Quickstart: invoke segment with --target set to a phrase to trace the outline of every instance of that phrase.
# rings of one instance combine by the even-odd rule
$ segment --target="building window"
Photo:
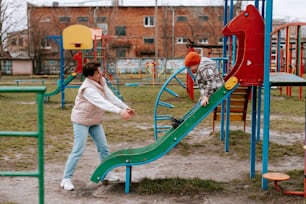
[[[105,16],[99,16],[97,17],[96,18],[96,22],[99,23],[105,23],[107,19]]]
[[[81,23],[85,23],[88,22],[88,17],[84,16],[79,16],[78,18],[77,16],[77,21]]]
[[[177,16],[177,19],[176,17],[177,22],[183,22],[187,21],[187,16]]]
[[[199,44],[208,44],[208,38],[201,38],[198,40]]]
[[[126,27],[124,26],[117,26],[115,27],[116,33],[116,35],[119,36],[125,36],[126,34]]]
[[[144,38],[144,44],[154,44],[154,38]]]
[[[187,38],[182,37],[178,37],[176,41],[177,44],[187,44]]]
[[[70,21],[70,17],[68,16],[63,16],[59,17],[60,24],[61,23],[69,23]]]
[[[107,35],[108,31],[108,24],[106,23],[97,23],[97,28],[98,28],[102,29],[102,33],[105,35]]]
[[[18,46],[23,47],[23,38],[19,38],[18,41]]]
[[[46,17],[44,18],[43,18],[38,22],[43,23],[47,23],[51,22],[50,17]]]
[[[154,25],[154,17],[152,16],[145,16],[144,19],[144,27],[153,27]]]
[[[41,41],[41,48],[44,49],[51,49],[51,42],[50,44],[49,40],[43,39]]]
[[[224,17],[222,16],[218,16],[219,21],[223,21],[224,19]]]
[[[16,38],[12,38],[11,40],[11,44],[12,46],[16,46],[17,44],[17,39]]]
[[[122,58],[126,57],[126,48],[117,48],[116,51],[116,57]]]
[[[207,16],[199,16],[199,20],[202,21],[208,21],[209,19],[209,17]]]

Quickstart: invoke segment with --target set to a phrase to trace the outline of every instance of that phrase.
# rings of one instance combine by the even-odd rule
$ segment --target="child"
[[[206,57],[201,57],[197,52],[191,51],[186,55],[184,62],[185,66],[190,69],[193,73],[196,73],[195,83],[197,83],[200,89],[200,93],[201,95],[200,99],[201,103],[202,106],[206,106],[209,102],[209,97],[223,85],[224,81],[222,76],[216,66],[216,62]]]

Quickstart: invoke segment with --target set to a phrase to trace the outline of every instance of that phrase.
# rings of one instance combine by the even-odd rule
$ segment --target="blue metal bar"
[[[270,34],[272,30],[272,22],[273,0],[267,0],[266,3],[266,9],[267,7],[265,22],[265,33],[264,44],[265,48],[264,49],[264,103],[264,125],[263,123],[264,129],[263,135],[262,156],[262,174],[266,173],[268,170],[268,158],[269,142],[270,120],[270,65],[270,61],[271,45],[270,47],[271,42],[271,38]],[[266,179],[262,177],[262,190],[266,190],[268,186],[267,180]]]
[[[256,115],[257,109],[256,111],[257,103],[257,88],[256,86],[252,86],[252,105],[251,126],[250,145],[250,178],[254,178],[255,176],[256,157]]]
[[[260,141],[261,125],[261,106],[262,102],[261,98],[262,92],[262,86],[259,86],[258,91],[258,98],[257,105],[258,103],[257,116],[257,132],[256,130],[257,134],[257,141]]]
[[[195,77],[191,70],[190,69],[186,69],[189,74],[191,77],[193,81],[195,81]]]
[[[229,134],[230,118],[230,95],[229,95],[226,100],[226,125],[225,140],[225,152],[229,152]],[[224,115],[223,113],[222,115]]]
[[[185,84],[183,83],[185,82],[183,82],[175,76],[176,77],[174,77],[179,84],[184,88],[186,88]]]
[[[129,193],[130,191],[131,177],[131,170],[132,166],[128,165],[126,167],[126,176],[125,189],[125,193]]]
[[[169,120],[174,116],[170,115],[157,115],[156,118],[158,120]]]
[[[165,86],[165,91],[174,96],[174,97],[178,97],[179,95],[170,89],[166,87]]]
[[[187,88],[186,87],[183,82],[176,77],[176,75],[180,73],[185,70],[187,69],[185,68],[187,67],[183,66],[174,72],[166,81],[160,90],[156,98],[155,104],[154,107],[154,137],[156,141],[158,138],[157,121],[157,110],[160,104],[160,99],[162,95],[162,94],[167,87],[167,86],[174,78],[183,88]]]
[[[265,0],[262,0],[262,6],[263,4],[262,9],[262,13],[261,13],[263,18],[265,18],[265,5],[264,7],[265,3]],[[272,8],[273,10],[273,5]],[[270,0],[272,1],[274,0]],[[272,5],[272,4],[271,3],[271,5]],[[271,15],[272,17],[272,14]]]
[[[166,102],[160,101],[157,103],[161,106],[169,108],[174,108],[174,105],[171,104]]]
[[[259,5],[259,0],[255,0],[255,4],[254,5],[257,9],[258,11]]]
[[[223,1],[225,2],[224,5],[224,27],[227,24],[228,20],[228,11],[227,6],[228,4],[228,0]],[[225,57],[227,56],[227,44],[228,38],[227,36],[223,36],[223,45],[222,56]],[[224,77],[226,73],[226,66],[227,68],[226,64],[228,63],[223,63],[223,71],[222,73]]]
[[[173,126],[166,125],[164,126],[157,126],[158,129],[169,129]]]
[[[226,100],[222,102],[221,105],[221,110],[220,114],[221,114],[220,131],[220,141],[223,141],[225,136],[224,129],[224,120],[225,116],[224,118],[225,108]]]
[[[63,40],[62,36],[48,36],[47,38],[53,39],[60,47],[60,71],[61,89],[61,106],[63,110],[65,106],[65,86],[64,69],[64,53],[63,44]]]
[[[229,96],[226,101],[226,113],[225,117],[224,114],[221,114],[221,129],[220,134],[223,136],[220,138],[224,138],[225,136],[225,151],[228,152],[229,150],[229,134],[230,116],[230,96]],[[236,37],[234,36],[232,36],[232,56],[236,56]],[[233,15],[234,5],[233,0],[231,0],[230,3],[230,19],[234,18],[233,17]],[[221,108],[222,113],[224,113],[224,103],[222,103]],[[232,57],[232,64],[235,64],[235,57]],[[224,131],[224,120],[226,120],[226,122],[225,133]]]

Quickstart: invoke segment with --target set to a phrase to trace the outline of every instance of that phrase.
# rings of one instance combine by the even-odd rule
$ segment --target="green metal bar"
[[[43,115],[44,94],[45,93],[41,92],[39,93],[38,93],[36,98],[37,102],[38,120],[37,118],[38,136],[38,157],[39,181],[39,198],[40,204],[43,204],[44,202],[44,113]]]
[[[30,93],[36,92],[36,93],[40,92],[44,92],[46,91],[46,87],[44,86],[25,86],[21,87],[15,86],[1,86],[0,88],[0,92],[12,93],[25,92],[32,92]]]
[[[33,132],[17,131],[0,131],[0,136],[9,136],[24,137],[38,137],[39,135],[39,133],[37,132]]]
[[[39,176],[39,172],[26,172],[20,171],[14,172],[2,171],[4,172],[0,172],[0,176],[17,177],[37,177]]]
[[[23,87],[15,86],[17,87],[11,86],[2,86],[0,89],[0,93],[36,93],[37,109],[37,132],[33,131],[0,131],[0,136],[24,137],[36,137],[38,141],[38,172],[0,172],[0,176],[16,176],[25,177],[23,176],[32,177],[37,177],[39,184],[39,203],[44,204],[44,119],[43,109],[44,99],[44,93],[46,90],[45,86],[34,87],[36,86],[27,87],[27,86]]]

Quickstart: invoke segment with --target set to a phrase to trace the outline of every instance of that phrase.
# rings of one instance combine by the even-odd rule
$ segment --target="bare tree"
[[[26,16],[19,15],[21,14],[20,10],[21,4],[22,6],[22,1],[4,0],[0,0],[0,56],[2,56],[7,49],[7,33],[14,31],[16,31],[16,29],[21,28],[23,21],[22,23],[22,19]]]
[[[22,16],[20,16],[21,12],[17,10],[19,10],[22,1],[19,2],[19,0],[15,1],[11,0],[0,0],[0,77],[2,73],[2,68],[3,64],[1,59],[8,58],[9,56],[7,49],[8,44],[7,43],[7,35],[9,32],[16,31],[22,24]],[[23,18],[24,20],[24,15]]]

